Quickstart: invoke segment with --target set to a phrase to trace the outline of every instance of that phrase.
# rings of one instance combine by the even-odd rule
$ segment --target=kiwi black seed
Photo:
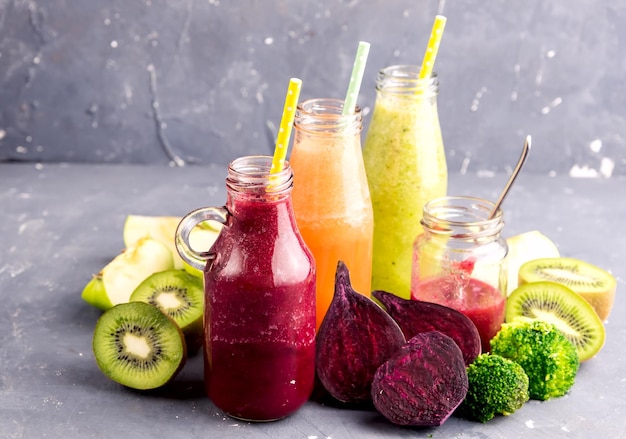
[[[138,285],[130,297],[131,302],[139,301],[147,303],[156,307],[175,321],[182,331],[186,339],[188,350],[190,354],[196,353],[202,345],[203,333],[204,290],[202,279],[182,270],[168,270],[152,274]]]
[[[515,289],[507,299],[505,321],[512,321],[516,318],[521,317],[545,321],[555,324],[576,347],[580,362],[585,361],[597,354],[604,344],[605,338],[605,329],[603,323],[589,303],[570,289],[562,285],[552,282],[535,282],[524,284]]]
[[[144,390],[158,388],[171,381],[186,362],[186,344],[182,332],[175,322],[155,307],[142,302],[130,302],[117,305],[103,313],[96,323],[92,345],[95,358],[99,368],[109,378],[127,387]]]

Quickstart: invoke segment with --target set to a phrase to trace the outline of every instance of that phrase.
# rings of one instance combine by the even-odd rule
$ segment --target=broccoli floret
[[[497,414],[508,415],[520,408],[529,400],[528,386],[529,382],[528,377],[520,365],[510,360],[498,355],[484,353],[480,355],[467,367],[468,383],[468,393],[459,408],[459,415],[468,419],[483,422],[487,422]]]
[[[512,360],[521,365],[529,379],[529,394],[531,399],[544,400],[565,395],[572,388],[580,364],[576,348],[554,324],[539,320],[517,319],[511,322],[504,323],[501,329],[491,341],[491,352]]]

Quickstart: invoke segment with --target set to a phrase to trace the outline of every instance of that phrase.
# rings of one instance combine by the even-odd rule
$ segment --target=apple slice
[[[147,237],[143,237],[127,248],[106,265],[98,274],[94,275],[90,282],[84,288],[81,297],[88,303],[103,310],[107,310],[117,304],[128,302],[132,293],[141,282],[153,273],[168,270],[174,268],[173,256],[169,248],[157,240]]]
[[[178,254],[174,244],[174,238],[176,230],[181,218],[174,216],[156,216],[128,215],[125,221],[123,231],[123,238],[125,246],[129,247],[142,238],[147,236],[160,242],[168,247],[174,259],[174,268],[179,269],[183,269],[183,262]]]
[[[202,223],[191,230],[189,238],[191,247],[195,250],[201,252],[210,250],[219,235],[219,231],[212,228],[205,227],[205,223]],[[188,264],[187,262],[183,261],[183,268],[186,272],[203,279],[203,272]],[[181,257],[177,254],[179,258]]]
[[[559,257],[560,253],[554,242],[550,240],[547,236],[537,230],[533,230],[507,238],[508,252],[506,259],[508,273],[507,290],[507,296],[511,294],[518,286],[519,281],[518,278],[519,268],[525,263],[531,260],[543,258],[555,257]]]
[[[161,242],[169,248],[174,258],[174,268],[179,269],[184,269],[193,274],[201,276],[199,271],[189,266],[187,266],[179,255],[175,246],[175,233],[179,223],[182,218],[175,216],[158,216],[128,215],[124,224],[123,235],[124,242],[126,247],[133,245],[138,239],[148,236]],[[191,231],[190,240],[193,248],[197,250],[208,250],[212,245],[220,231],[220,226],[207,221],[200,224]]]

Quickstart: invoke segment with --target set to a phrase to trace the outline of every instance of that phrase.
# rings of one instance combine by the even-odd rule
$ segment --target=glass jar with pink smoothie
[[[445,305],[462,312],[474,322],[481,337],[483,352],[489,351],[489,341],[499,330],[504,320],[505,312],[507,275],[505,259],[508,250],[506,242],[501,233],[504,223],[502,211],[499,210],[490,218],[494,206],[492,202],[480,198],[447,196],[432,200],[424,206],[422,223],[423,231],[415,240],[413,250],[411,298]]]
[[[281,172],[270,174],[272,157],[255,156],[240,158],[230,163],[226,180],[227,200],[225,207],[207,207],[198,209],[183,217],[177,231],[176,244],[182,258],[191,265],[204,270],[205,292],[205,330],[204,353],[205,387],[212,402],[231,417],[251,421],[268,421],[282,418],[294,412],[307,401],[313,390],[315,370],[315,263],[297,228],[291,201],[293,174],[288,161]],[[197,252],[189,245],[189,233],[194,226],[206,220],[220,221],[224,225],[210,252]]]

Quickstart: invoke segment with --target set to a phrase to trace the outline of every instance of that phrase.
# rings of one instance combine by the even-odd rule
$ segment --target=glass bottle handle
[[[205,221],[215,221],[225,225],[229,214],[225,207],[202,207],[190,212],[182,218],[177,228],[175,236],[175,245],[178,252],[182,259],[187,263],[198,270],[203,271],[208,261],[215,259],[215,252],[211,249],[204,251],[198,251],[192,248],[190,242],[190,234],[193,228]]]

